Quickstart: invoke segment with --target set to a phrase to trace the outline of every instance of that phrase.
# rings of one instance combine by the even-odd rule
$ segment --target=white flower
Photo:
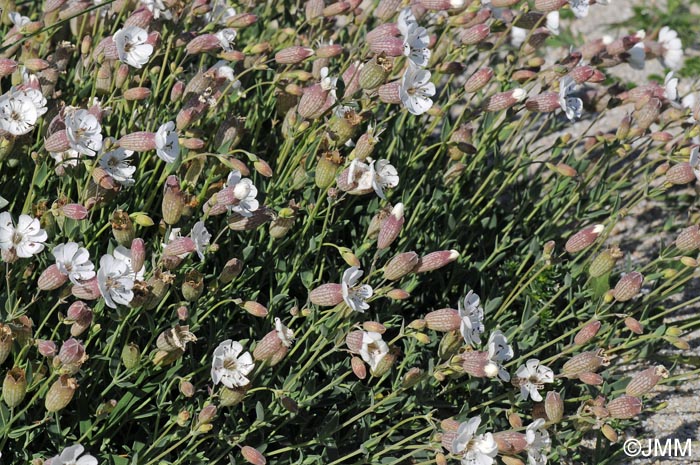
[[[537,390],[543,388],[543,383],[552,383],[554,380],[554,375],[552,370],[544,365],[540,365],[540,361],[536,359],[528,359],[525,364],[520,366],[516,372],[517,383],[520,388],[520,392],[523,400],[527,400],[530,396],[534,402],[538,402],[542,401],[542,397]]]
[[[68,447],[62,451],[60,455],[55,456],[49,460],[51,460],[51,465],[98,465],[98,460],[90,454],[82,455],[84,451],[84,447],[79,444],[75,444],[72,446]]]
[[[119,246],[114,249],[112,254],[114,258],[123,262],[127,264],[128,269],[128,273],[134,281],[143,281],[144,276],[145,272],[145,263],[140,270],[135,270],[133,267],[132,255],[131,250],[123,246]]]
[[[487,376],[492,377],[498,376],[502,381],[507,382],[511,379],[509,374],[502,365],[502,362],[510,360],[514,354],[512,347],[508,344],[508,340],[500,330],[496,330],[491,335],[488,342],[488,356],[490,361],[485,368]]]
[[[236,10],[233,8],[227,5],[225,0],[213,0],[210,4],[210,10],[204,16],[207,22],[214,22],[225,25],[230,18],[236,16]]]
[[[97,281],[100,292],[105,300],[106,305],[112,308],[117,308],[117,305],[128,305],[133,298],[134,275],[128,263],[118,259],[111,255],[107,254],[101,257],[100,262],[100,267],[97,274]]]
[[[320,84],[321,88],[326,91],[329,91],[329,97],[331,102],[334,103],[337,99],[336,91],[338,78],[329,76],[329,71],[327,67],[323,67],[320,72],[321,79]]]
[[[476,433],[481,421],[481,417],[472,417],[465,422],[461,423],[452,444],[452,452],[461,456],[461,463],[464,465],[489,465],[493,463],[498,451],[498,447],[496,442],[491,433],[479,434]]]
[[[590,0],[569,0],[569,4],[574,14],[578,18],[583,18],[587,16],[589,8]]]
[[[679,79],[673,77],[674,73],[675,72],[671,71],[666,74],[664,82],[664,95],[668,100],[673,101],[677,100],[678,96],[678,90],[677,90]]]
[[[90,260],[90,256],[88,250],[80,246],[74,242],[69,242],[64,244],[60,244],[55,247],[52,252],[55,258],[57,267],[60,272],[68,277],[72,283],[77,285],[81,281],[85,281],[93,278],[96,274],[94,270],[94,265]]]
[[[156,140],[156,152],[159,158],[160,158],[167,163],[173,163],[179,157],[179,147],[178,134],[175,128],[174,122],[170,121],[160,126],[156,133],[155,142]]]
[[[20,13],[16,12],[10,12],[8,16],[13,25],[17,27],[18,29],[25,25],[30,23],[31,21],[30,17],[22,16]]]
[[[661,59],[663,65],[674,70],[677,70],[681,68],[684,60],[683,55],[684,55],[682,43],[676,31],[671,29],[667,26],[663,26],[659,32],[658,37],[658,43],[663,47],[663,53]]]
[[[429,44],[429,36],[426,29],[419,26],[414,15],[410,7],[402,10],[399,16],[397,25],[403,37],[404,55],[416,65],[422,67],[427,66],[431,55],[431,51],[427,48]]]
[[[556,10],[551,12],[546,15],[546,28],[554,35],[560,35],[560,30],[559,26],[560,24],[560,20],[559,11]]]
[[[132,186],[135,182],[132,175],[136,172],[136,167],[130,164],[133,151],[119,147],[112,151],[106,153],[101,156],[99,160],[100,165],[115,181],[124,186]]]
[[[573,121],[581,117],[583,106],[583,101],[579,98],[569,96],[575,88],[576,82],[569,76],[565,76],[560,80],[559,103],[561,108],[564,112],[569,120]]]
[[[233,43],[237,35],[236,30],[231,28],[225,28],[214,34],[218,39],[221,47],[226,51],[233,51]]]
[[[388,160],[384,159],[379,159],[381,160],[371,162],[369,166],[369,174],[371,181],[372,188],[380,198],[385,199],[384,188],[393,188],[397,186],[399,182],[399,177],[396,168],[390,164]]]
[[[239,170],[232,170],[227,178],[227,186],[234,189],[234,196],[238,199],[238,203],[230,207],[230,210],[245,217],[250,217],[254,211],[258,210],[259,206],[259,202],[256,198],[258,191],[250,178],[243,178]]]
[[[280,340],[285,347],[291,347],[295,338],[293,332],[282,323],[280,318],[276,317],[274,320],[275,324],[275,329]]]
[[[196,250],[196,251],[201,261],[204,259],[204,252],[209,244],[210,243],[211,235],[207,230],[203,221],[198,221],[200,222],[195,223],[190,233],[190,238],[194,241]]]
[[[0,250],[9,250],[14,249],[17,256],[23,258],[27,258],[39,253],[45,248],[44,243],[48,237],[47,233],[41,228],[39,220],[24,214],[20,215],[16,228],[9,212],[2,212],[0,215]]]
[[[66,130],[69,142],[72,148],[80,153],[91,157],[95,155],[97,151],[101,149],[103,138],[101,132],[101,125],[95,116],[84,109],[75,111],[71,111],[66,115],[65,120]]]
[[[153,14],[154,19],[159,19],[161,15],[164,19],[168,20],[172,19],[172,14],[168,8],[164,4],[163,0],[142,0],[142,4]]]
[[[637,42],[631,49],[627,50],[628,58],[628,63],[632,68],[641,70],[644,69],[646,56],[645,47],[643,42]]]
[[[513,26],[511,30],[511,35],[510,40],[511,44],[515,47],[520,47],[524,42],[528,34],[528,30],[526,29],[515,26]]]
[[[382,334],[375,332],[368,332],[364,331],[362,339],[362,346],[360,350],[360,354],[363,360],[370,365],[371,370],[374,371],[383,358],[389,353],[389,348],[386,342],[382,338]]]
[[[433,103],[430,97],[434,96],[436,92],[435,85],[430,81],[431,75],[429,71],[421,69],[409,60],[408,66],[402,78],[399,90],[400,98],[404,106],[411,113],[415,115],[420,115],[426,112],[432,107]]]
[[[228,388],[241,387],[246,385],[250,382],[246,377],[254,368],[253,360],[250,353],[246,352],[241,355],[243,348],[239,342],[230,340],[226,340],[220,344],[215,350],[213,356],[211,375],[214,385],[221,383]]]
[[[69,149],[62,152],[49,152],[49,155],[55,160],[56,166],[69,167],[73,167],[77,166],[80,159],[80,154],[73,149]]]
[[[540,418],[534,421],[526,428],[526,440],[528,444],[527,449],[529,465],[546,465],[547,461],[546,451],[549,449],[551,442],[549,435],[546,429],[544,428],[545,420]]]
[[[691,150],[689,158],[689,163],[693,169],[696,177],[699,182],[700,180],[700,146],[695,145]],[[0,224],[0,229],[2,226]]]
[[[10,91],[0,97],[0,129],[1,129],[13,135],[17,136],[25,134],[32,130],[39,116],[37,109],[32,100],[20,93]]]
[[[458,302],[458,311],[461,318],[460,331],[466,343],[472,345],[481,343],[480,336],[485,330],[483,323],[484,313],[483,309],[480,304],[480,299],[477,294],[470,290],[464,298],[462,302]]]
[[[137,26],[130,26],[123,29],[119,29],[113,36],[113,40],[116,46],[119,60],[135,68],[139,69],[149,61],[154,49],[152,45],[147,43],[148,37],[148,32]]]
[[[363,312],[370,307],[366,302],[373,294],[373,290],[371,286],[367,284],[361,285],[357,285],[357,283],[364,273],[357,266],[353,266],[344,271],[341,282],[342,294],[344,301],[353,311]]]

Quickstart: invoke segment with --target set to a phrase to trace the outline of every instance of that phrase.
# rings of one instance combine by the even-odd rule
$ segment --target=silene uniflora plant
[[[700,176],[700,98],[680,93],[685,39],[669,27],[624,30],[605,37],[572,38],[568,27],[595,9],[616,9],[601,0],[48,0],[21,2],[2,0],[0,58],[0,378],[0,461],[7,464],[95,465],[226,464],[473,464],[618,463],[623,436],[640,414],[660,406],[647,396],[660,383],[680,382],[698,371],[682,366],[687,334],[700,326],[697,312],[671,326],[667,319],[700,301],[695,292],[700,232],[696,185]],[[641,68],[656,59],[669,73],[657,81],[628,83],[615,78],[612,68]]]

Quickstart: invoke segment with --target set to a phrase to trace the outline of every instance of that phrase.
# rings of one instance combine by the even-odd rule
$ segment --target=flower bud
[[[396,256],[385,265],[384,270],[384,279],[392,281],[400,279],[410,273],[416,266],[420,260],[418,255],[414,252],[405,252],[407,253],[402,253]]]
[[[605,407],[612,418],[619,419],[630,419],[642,412],[642,403],[639,398],[626,395],[623,395],[607,403]]]
[[[244,398],[249,388],[249,385],[242,387],[238,387],[231,389],[223,386],[219,392],[219,406],[233,406],[239,404]]]
[[[64,365],[71,365],[82,364],[87,358],[84,346],[81,342],[73,338],[71,338],[62,344],[58,355],[56,358]]]
[[[57,289],[67,282],[68,276],[61,273],[56,264],[52,264],[41,274],[38,280],[37,285],[38,288],[43,291],[48,291]]]
[[[377,248],[380,250],[387,248],[391,245],[398,236],[404,223],[404,207],[403,203],[397,203],[392,209],[390,214],[383,223],[380,228],[377,240]]]
[[[48,340],[38,340],[36,343],[39,353],[43,356],[48,358],[52,358],[57,354],[58,350],[55,342]]]
[[[504,110],[509,108],[527,97],[527,92],[523,89],[517,88],[504,92],[498,93],[488,97],[482,104],[482,108],[487,112],[495,112]]]
[[[598,224],[589,226],[572,235],[567,241],[565,245],[565,250],[572,254],[579,252],[590,246],[598,237],[605,228],[603,224]]]
[[[595,337],[599,330],[601,326],[601,322],[597,320],[587,323],[582,329],[578,331],[574,338],[574,344],[579,345],[585,344]]]
[[[306,47],[298,46],[291,46],[277,52],[274,57],[275,61],[279,64],[296,64],[300,63],[306,59],[314,54],[314,50],[310,48]]]
[[[403,389],[408,389],[414,386],[419,383],[423,375],[423,370],[417,367],[413,367],[407,371],[402,380],[402,384],[401,385]]]
[[[393,300],[404,300],[411,296],[410,295],[407,291],[406,291],[402,289],[393,289],[386,293],[387,297]]]
[[[363,360],[360,357],[354,356],[351,359],[351,367],[353,372],[357,378],[362,380],[366,378],[367,372],[366,366]]]
[[[547,419],[552,423],[558,423],[563,418],[564,408],[564,404],[560,394],[555,391],[549,391],[546,396],[544,403],[545,413],[546,411]]]
[[[257,317],[264,318],[268,313],[268,309],[260,303],[253,301],[246,301],[240,306],[250,314]]]
[[[624,302],[630,300],[639,294],[644,278],[642,274],[638,272],[630,272],[621,278],[618,282],[613,291],[613,297],[619,302]]]
[[[180,220],[184,206],[184,195],[180,188],[180,183],[178,178],[173,175],[169,175],[166,181],[164,189],[164,194],[162,202],[162,209],[163,219],[167,225],[171,225],[175,224]]]
[[[241,447],[241,453],[244,459],[249,463],[253,465],[266,465],[267,462],[265,456],[256,449],[252,447],[248,446]]]
[[[603,384],[604,380],[601,375],[596,373],[584,372],[585,373],[580,373],[578,377],[580,381],[588,385],[597,386]]]
[[[666,173],[666,181],[672,184],[676,185],[680,185],[687,184],[696,180],[694,169],[691,164],[687,162],[683,162],[672,166]]]
[[[309,87],[306,87],[297,107],[298,114],[305,119],[311,120],[319,118],[321,116],[331,107],[334,102],[329,90],[324,89],[320,84],[315,84]]]
[[[67,406],[73,398],[74,394],[78,387],[76,380],[66,375],[61,375],[59,379],[52,384],[47,393],[45,399],[45,408],[50,413],[56,412],[61,410]]]
[[[6,58],[0,58],[0,77],[10,76],[12,74],[17,70],[18,64],[14,60]]]
[[[615,431],[609,424],[606,424],[601,427],[601,431],[606,438],[613,443],[618,441],[618,435]]]
[[[150,97],[151,93],[150,89],[145,87],[134,87],[136,88],[131,88],[124,91],[123,96],[126,101],[135,101],[144,100]]]
[[[233,258],[226,262],[219,276],[219,280],[224,284],[227,284],[231,282],[238,276],[239,276],[243,268],[243,262],[237,258]]]
[[[632,317],[627,317],[624,321],[625,326],[632,332],[636,334],[643,334],[644,330],[643,325],[636,319]]]
[[[386,374],[391,368],[397,359],[399,354],[398,349],[392,348],[379,362],[375,368],[370,370],[371,374],[376,377],[380,377]]]
[[[457,310],[449,308],[446,308],[434,311],[427,314],[424,319],[428,328],[436,331],[443,332],[455,331],[459,329],[461,324],[461,318]]]
[[[493,438],[497,444],[499,453],[506,454],[517,454],[523,451],[527,448],[528,444],[525,434],[512,431],[503,431],[499,432],[493,433]]]
[[[489,36],[490,32],[490,27],[486,24],[478,24],[474,26],[461,32],[459,36],[462,44],[465,45],[473,45],[481,42]]]
[[[589,267],[589,273],[591,277],[596,278],[610,273],[614,267],[617,260],[623,257],[623,255],[619,248],[614,247],[600,253],[591,263]]]
[[[101,295],[96,276],[90,280],[83,282],[78,285],[74,285],[71,289],[72,295],[79,299],[86,300],[94,300],[98,299]]]
[[[576,378],[582,373],[592,373],[602,366],[607,366],[609,362],[602,349],[600,349],[593,351],[583,352],[574,356],[564,364],[561,370],[561,374],[569,378]]]
[[[179,384],[179,389],[182,394],[186,397],[188,398],[192,397],[195,393],[195,388],[193,384],[189,381],[187,380],[181,380]]]
[[[456,260],[460,254],[455,250],[444,250],[430,253],[420,258],[420,260],[417,266],[414,270],[414,273],[422,273],[436,270],[443,267]]]
[[[127,370],[130,370],[136,367],[140,363],[141,353],[139,347],[134,343],[129,343],[122,348],[121,354],[121,358],[122,362]]]
[[[566,5],[568,0],[535,0],[534,6],[536,10],[540,11],[545,12],[555,11],[561,9],[565,5]]]
[[[402,0],[380,0],[376,8],[373,13],[375,17],[382,21],[387,21],[396,14],[398,10],[402,3]]]
[[[679,251],[684,252],[689,252],[700,248],[700,226],[696,225],[693,225],[682,230],[677,237],[675,244]]]
[[[347,1],[339,1],[326,6],[323,10],[323,17],[331,17],[343,14],[351,10],[351,4]]]
[[[628,384],[625,391],[628,396],[640,397],[652,391],[652,390],[658,383],[662,379],[668,378],[669,374],[668,370],[663,365],[658,365],[654,367],[651,367],[635,375]]]
[[[69,203],[61,207],[61,212],[67,217],[74,220],[82,220],[86,218],[88,214],[87,208],[82,205],[74,203]]]

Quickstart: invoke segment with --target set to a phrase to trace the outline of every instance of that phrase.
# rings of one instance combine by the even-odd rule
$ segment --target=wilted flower
[[[243,216],[248,217],[252,216],[252,212],[256,211],[259,207],[259,203],[256,198],[258,191],[256,187],[249,178],[243,178],[241,172],[237,170],[232,170],[228,176],[226,185],[230,188],[233,188],[234,195],[238,201],[237,204],[230,206],[230,210]]]
[[[464,465],[489,465],[494,463],[498,450],[497,444],[491,433],[477,434],[477,430],[481,422],[481,418],[477,416],[471,418],[460,424],[455,437],[452,443],[452,452],[461,456],[461,463]]]
[[[103,138],[101,132],[102,128],[97,118],[86,110],[82,109],[74,111],[69,111],[66,116],[65,120],[66,132],[71,148],[82,154],[92,157],[95,156],[96,152],[101,149]]]
[[[69,242],[65,244],[60,244],[55,247],[52,252],[56,260],[57,269],[69,278],[71,282],[77,285],[81,281],[85,281],[93,278],[96,274],[94,270],[94,265],[90,260],[90,256],[88,250],[74,242]]]
[[[658,36],[658,43],[662,46],[663,52],[661,59],[662,63],[669,68],[676,70],[680,69],[683,64],[683,52],[682,43],[676,31],[669,28],[668,26],[665,26],[660,29]]]
[[[228,388],[241,387],[246,385],[250,382],[246,377],[254,368],[252,356],[249,352],[242,353],[243,347],[238,341],[227,340],[219,344],[220,345],[214,350],[212,365],[211,374],[214,385],[221,383]]]
[[[458,311],[461,318],[460,331],[466,343],[472,345],[481,343],[480,336],[484,331],[483,319],[484,317],[483,309],[480,304],[480,299],[478,295],[472,291],[469,291],[462,301],[458,302]]]
[[[118,56],[121,61],[135,68],[139,69],[148,62],[154,50],[152,45],[148,43],[148,32],[137,26],[130,26],[123,29],[119,29],[113,36],[114,43],[116,44]]]
[[[377,161],[371,161],[369,167],[369,174],[371,181],[372,187],[375,192],[380,198],[385,199],[384,188],[393,188],[397,186],[399,182],[399,177],[396,168],[387,161],[389,160],[381,159]]]
[[[135,182],[132,175],[136,172],[136,167],[130,164],[133,151],[118,147],[116,149],[103,154],[98,161],[100,165],[115,181],[124,186],[132,186]]]
[[[485,368],[486,375],[490,377],[498,376],[502,381],[507,382],[511,379],[509,374],[502,365],[502,363],[511,359],[514,355],[513,348],[510,346],[506,337],[500,330],[496,330],[491,335],[488,342],[488,357],[490,362]]]
[[[363,360],[370,365],[371,370],[375,370],[381,361],[389,352],[389,348],[386,342],[382,340],[382,336],[380,333],[369,331],[364,331],[362,334],[362,346],[359,352]]]
[[[237,35],[236,30],[231,28],[225,28],[215,33],[215,35],[219,41],[220,45],[224,51],[233,51],[233,43]]]
[[[564,112],[569,120],[573,121],[581,117],[583,106],[583,101],[579,98],[569,96],[574,89],[576,84],[572,77],[568,76],[564,76],[560,81],[559,100],[560,107]]]
[[[50,459],[51,465],[98,465],[98,460],[90,454],[83,455],[84,450],[85,450],[83,446],[79,444],[74,444],[74,445],[66,448],[58,455]]]
[[[434,96],[436,92],[435,85],[430,81],[431,73],[417,66],[410,60],[409,64],[403,76],[399,89],[400,98],[402,103],[411,114],[420,115],[428,111],[434,103],[430,97]]]
[[[167,163],[174,163],[179,155],[179,147],[178,134],[175,128],[175,122],[169,121],[159,127],[155,135],[156,152],[159,158],[160,158]]]
[[[426,29],[418,25],[410,7],[402,9],[399,15],[397,26],[403,37],[404,55],[416,65],[422,67],[427,66],[431,53],[427,47],[429,43],[429,36]]]
[[[373,294],[373,289],[369,284],[359,285],[357,283],[364,273],[356,266],[346,269],[343,274],[341,282],[343,298],[345,302],[353,311],[363,312],[370,307],[366,302]]]
[[[275,329],[280,340],[285,347],[290,347],[293,343],[294,339],[294,335],[292,331],[287,327],[283,324],[280,318],[276,317],[274,320],[275,324]]]
[[[116,259],[123,262],[127,264],[128,272],[132,277],[135,281],[142,281],[144,277],[145,271],[145,266],[142,262],[140,269],[135,269],[134,264],[132,257],[132,250],[122,246],[117,246],[114,250],[112,254]]]
[[[192,228],[190,235],[195,244],[195,248],[200,260],[204,260],[204,252],[209,244],[210,243],[211,235],[207,230],[203,221],[198,221]]]
[[[526,439],[528,444],[527,448],[528,460],[529,465],[546,465],[547,461],[546,453],[551,443],[548,431],[543,427],[545,423],[545,419],[539,418],[531,423],[526,430]]]
[[[538,390],[542,388],[544,383],[552,383],[554,379],[554,375],[552,370],[544,365],[540,365],[540,361],[536,359],[529,359],[525,364],[520,366],[516,372],[516,380],[514,384],[519,385],[522,398],[526,401],[530,396],[533,401],[539,402],[543,399]]]
[[[39,220],[24,214],[20,215],[16,228],[9,212],[2,212],[0,215],[0,250],[7,251],[14,249],[17,257],[23,258],[27,258],[39,253],[44,249],[44,243],[48,237],[47,233],[41,228]]]
[[[117,308],[117,304],[128,305],[134,297],[133,289],[134,285],[134,275],[128,263],[118,259],[111,255],[107,254],[102,256],[100,260],[100,268],[97,274],[98,287],[105,300],[105,304],[111,308]]]

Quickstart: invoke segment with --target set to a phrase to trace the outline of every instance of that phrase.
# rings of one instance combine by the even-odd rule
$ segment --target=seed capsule
[[[582,345],[588,342],[595,337],[601,326],[601,322],[596,320],[597,321],[592,321],[584,326],[576,335],[574,338],[574,343],[578,345]]]
[[[445,332],[459,330],[461,323],[461,318],[457,310],[449,308],[445,308],[428,313],[424,318],[425,321],[428,328],[436,331]]]
[[[545,412],[549,421],[553,423],[558,423],[563,417],[564,410],[564,406],[563,401],[559,393],[554,391],[549,391],[546,396],[544,403]]]
[[[627,395],[623,395],[607,403],[605,407],[612,418],[621,419],[630,419],[642,412],[642,401],[638,398]]]
[[[621,278],[618,282],[613,291],[613,296],[617,301],[622,302],[628,301],[630,300],[639,294],[644,278],[642,274],[638,272],[630,272]]]
[[[6,405],[11,409],[20,404],[26,395],[27,386],[27,382],[24,369],[20,367],[15,367],[8,371],[3,382],[2,389],[2,396]]]
[[[45,402],[45,408],[50,413],[56,412],[61,410],[67,406],[73,398],[74,394],[78,387],[76,380],[66,375],[61,375],[60,378],[53,383],[46,395]]]

